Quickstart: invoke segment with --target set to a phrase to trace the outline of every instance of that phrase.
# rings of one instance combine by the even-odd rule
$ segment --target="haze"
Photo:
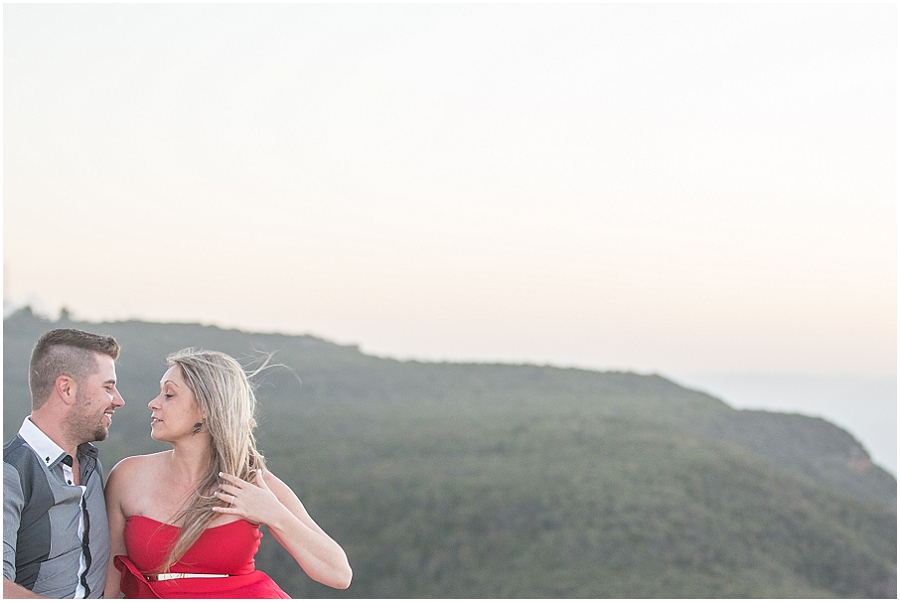
[[[11,303],[66,307],[78,318],[195,321],[245,329],[312,334],[396,358],[520,362],[656,372],[675,378],[731,374],[848,378],[893,383],[893,397],[876,403],[881,435],[893,438],[893,449],[876,455],[896,470],[896,320],[897,14],[895,5],[649,5],[234,5],[8,5],[3,6],[4,160],[4,298]]]

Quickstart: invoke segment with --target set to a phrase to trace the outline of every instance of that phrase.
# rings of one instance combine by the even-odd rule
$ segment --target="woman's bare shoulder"
[[[171,453],[171,451],[164,451],[151,454],[126,457],[118,462],[112,469],[109,474],[109,479],[129,479],[135,476],[144,475],[148,472],[161,465]]]
[[[127,457],[118,462],[109,473],[104,491],[106,497],[108,513],[113,509],[117,509],[121,516],[128,517],[147,513],[147,504],[153,505],[154,491],[157,491],[158,475],[162,473],[162,468],[167,454],[172,452],[161,452],[153,454]]]

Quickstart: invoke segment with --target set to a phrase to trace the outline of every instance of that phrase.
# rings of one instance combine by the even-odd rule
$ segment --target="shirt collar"
[[[58,462],[66,455],[66,452],[43,432],[39,427],[32,422],[29,416],[24,419],[22,426],[18,433],[23,439],[34,451],[41,460],[49,467]]]

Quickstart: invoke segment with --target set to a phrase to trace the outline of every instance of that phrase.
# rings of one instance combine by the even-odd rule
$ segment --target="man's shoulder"
[[[24,443],[24,439],[18,433],[9,440],[4,443],[3,448],[5,454],[9,449],[13,449],[20,446]]]
[[[7,501],[14,506],[18,503],[22,509],[28,508],[33,516],[38,516],[49,509],[54,504],[54,499],[45,469],[45,465],[38,457],[34,451],[22,437],[18,435],[4,444],[4,512],[7,512]]]
[[[31,449],[20,435],[17,435],[5,443],[3,447],[4,463],[7,464],[19,465],[30,457],[36,457]]]

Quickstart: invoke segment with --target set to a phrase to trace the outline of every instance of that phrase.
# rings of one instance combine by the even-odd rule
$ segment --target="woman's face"
[[[149,402],[148,406],[151,411],[151,437],[156,440],[170,442],[181,438],[193,436],[196,424],[204,421],[199,407],[196,403],[193,395],[182,375],[180,367],[176,365],[169,368],[163,376],[160,382],[160,394]]]

